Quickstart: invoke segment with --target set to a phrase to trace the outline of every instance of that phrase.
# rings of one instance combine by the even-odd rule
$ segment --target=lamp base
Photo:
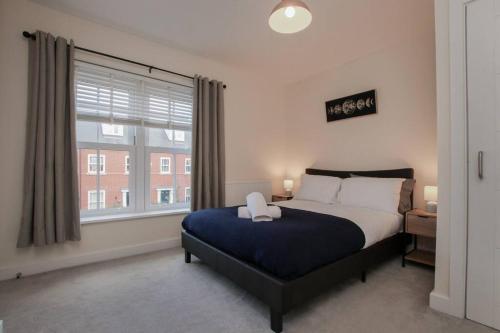
[[[285,190],[285,193],[283,193],[287,196],[292,196],[293,194],[291,190]]]
[[[430,213],[437,213],[437,204],[436,202],[428,201],[426,204],[426,211]]]

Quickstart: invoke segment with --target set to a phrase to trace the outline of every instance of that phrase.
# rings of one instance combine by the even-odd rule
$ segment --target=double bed
[[[289,201],[274,203],[281,207],[283,218],[269,222],[256,223],[249,220],[238,218],[237,207],[203,210],[191,213],[183,220],[182,245],[185,250],[185,262],[190,263],[192,253],[203,262],[248,291],[268,305],[270,309],[271,329],[275,332],[282,332],[283,315],[292,308],[324,292],[338,282],[354,276],[359,276],[364,283],[368,269],[394,256],[404,253],[407,238],[402,233],[404,220],[401,214],[345,205],[293,199]],[[368,177],[413,179],[413,169],[405,169],[374,171],[338,171],[307,169],[305,174],[348,178],[353,175]]]

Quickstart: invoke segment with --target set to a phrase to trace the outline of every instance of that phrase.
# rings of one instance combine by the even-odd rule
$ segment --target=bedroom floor
[[[232,283],[213,272],[194,258],[193,264],[185,264],[182,249],[172,249],[144,255],[57,271],[16,280],[0,282],[0,319],[4,320],[4,333],[55,332],[205,332],[209,333],[232,332],[270,332],[268,308]],[[369,273],[367,283],[363,284],[357,279],[350,280],[330,292],[286,315],[284,321],[284,332],[496,332],[491,329],[467,320],[461,320],[435,312],[428,307],[428,296],[433,284],[433,271],[413,264],[401,269],[400,260],[394,260]]]

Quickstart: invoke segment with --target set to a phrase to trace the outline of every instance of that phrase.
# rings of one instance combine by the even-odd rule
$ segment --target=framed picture
[[[376,114],[376,94],[375,90],[371,90],[349,96],[328,101],[325,103],[326,107],[326,112],[327,122],[372,114]]]

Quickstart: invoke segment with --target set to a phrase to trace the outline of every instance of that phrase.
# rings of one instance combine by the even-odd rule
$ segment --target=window
[[[183,143],[185,140],[185,131],[175,130],[176,131],[168,129],[164,131],[170,141],[173,141],[179,143]]]
[[[90,190],[92,191],[88,191],[88,209],[91,210],[97,209],[101,209],[105,208],[105,202],[106,202],[105,198],[106,194],[105,190],[96,191],[94,190]],[[99,192],[99,196],[98,195]]]
[[[170,157],[161,157],[160,160],[160,173],[163,174],[170,174]]]
[[[171,204],[173,201],[172,189],[170,188],[161,188],[157,189],[157,203],[160,204]]]
[[[185,174],[191,174],[191,158],[187,158],[186,157],[185,162],[184,168]]]
[[[124,131],[123,126],[124,125],[106,124],[101,124],[102,130],[103,135],[112,136],[123,136]]]
[[[132,153],[124,146],[119,148],[112,145],[99,145],[88,143],[78,142],[78,161],[79,191],[81,214],[84,217],[88,215],[100,215],[104,213],[119,212],[123,212],[121,189],[125,189],[129,188],[129,175],[124,174],[125,164],[125,157]],[[97,198],[99,193],[106,193],[106,198]],[[82,130],[83,125],[77,122],[77,130]],[[101,125],[95,125],[94,128],[96,132]]]
[[[186,203],[190,203],[191,201],[191,189],[190,187],[186,187],[185,190],[185,201]]]
[[[129,189],[125,189],[121,191],[122,193],[122,207],[124,208],[129,207],[130,203]]]
[[[129,174],[130,172],[130,158],[127,154],[127,156],[125,156],[125,174]]]
[[[76,61],[75,66],[75,77],[80,203],[82,217],[124,213],[140,213],[156,210],[188,209],[190,204],[186,200],[185,188],[190,186],[190,162],[185,161],[191,158],[192,127],[192,88],[147,77]]]
[[[88,169],[88,174],[96,174],[98,169],[99,169],[101,174],[105,173],[105,155],[100,155],[98,160],[98,158],[96,154],[89,154],[88,157],[88,164],[87,171]]]

